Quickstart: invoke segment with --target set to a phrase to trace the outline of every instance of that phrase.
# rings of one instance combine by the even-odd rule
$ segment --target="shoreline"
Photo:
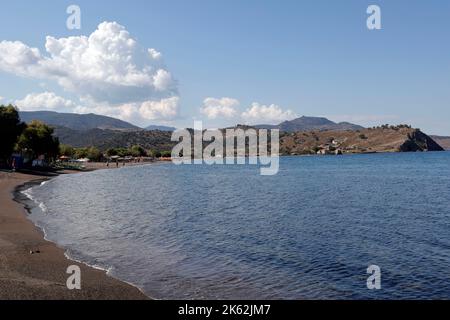
[[[69,174],[78,173],[78,171],[63,171],[59,173],[24,173],[0,171],[0,201],[1,205],[0,216],[0,300],[146,300],[151,299],[138,288],[124,281],[109,276],[105,270],[90,266],[83,262],[76,261],[68,258],[65,250],[56,244],[45,239],[44,232],[27,217],[29,207],[16,198],[15,194],[38,183],[51,179],[61,174]],[[65,272],[70,265],[79,265],[81,272],[81,290],[69,290],[66,286],[67,277],[71,276]]]

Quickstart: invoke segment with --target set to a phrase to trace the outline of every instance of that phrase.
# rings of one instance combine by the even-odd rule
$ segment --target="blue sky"
[[[10,1],[1,3],[0,41],[5,40],[3,50],[11,50],[12,42],[19,41],[29,48],[37,48],[42,56],[50,56],[45,47],[47,35],[56,39],[91,35],[103,21],[118,23],[142,49],[154,48],[163,55],[151,75],[160,67],[171,75],[161,90],[152,89],[147,92],[104,84],[105,78],[80,84],[86,75],[81,70],[76,80],[56,76],[38,69],[20,74],[16,64],[13,69],[0,66],[0,95],[3,103],[17,101],[26,108],[34,110],[49,101],[62,103],[49,106],[52,110],[64,112],[77,106],[77,112],[93,112],[114,115],[140,125],[167,124],[178,126],[192,126],[194,119],[203,119],[207,126],[223,126],[235,123],[276,122],[302,115],[325,116],[337,121],[349,121],[364,125],[374,125],[386,123],[409,123],[431,134],[450,135],[450,43],[449,39],[450,1],[369,1],[359,0],[337,1],[214,0],[114,1],[47,1]],[[67,30],[66,25],[66,7],[76,3],[81,9],[82,30]],[[382,30],[367,30],[367,7],[371,4],[379,5],[382,13]],[[118,94],[114,98],[95,93],[110,88]]]

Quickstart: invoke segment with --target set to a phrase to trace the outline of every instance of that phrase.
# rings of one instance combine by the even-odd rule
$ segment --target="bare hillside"
[[[405,126],[400,126],[396,127],[372,128],[353,131],[324,131],[298,132],[284,135],[281,139],[280,153],[285,154],[330,154],[390,152],[438,151],[442,151],[444,149],[431,138],[417,129],[413,129]]]

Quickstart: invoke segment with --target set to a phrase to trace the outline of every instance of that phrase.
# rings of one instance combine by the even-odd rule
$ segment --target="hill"
[[[308,117],[304,116],[290,121],[286,121],[277,125],[257,125],[254,127],[261,129],[278,129],[281,131],[288,132],[311,131],[316,130],[321,131],[332,130],[336,131],[345,130],[359,130],[364,129],[364,127],[350,123],[346,122],[336,123],[326,118],[320,117]]]
[[[401,152],[432,151],[443,151],[444,149],[430,137],[419,130],[404,126],[372,128],[354,131],[349,130],[296,132],[292,133],[280,133],[280,154],[285,155],[317,154],[356,153]],[[94,146],[105,152],[108,148],[129,148],[134,145],[140,145],[146,149],[165,151],[170,151],[176,143],[171,141],[171,132],[158,130],[152,131],[126,131],[94,129],[83,131],[79,131],[61,127],[57,127],[55,133],[62,143],[71,145],[75,147],[85,147]],[[241,127],[245,129],[249,127]]]
[[[435,136],[436,141],[419,130],[404,125],[396,126],[385,126],[366,129],[360,126],[344,122],[336,123],[325,118],[313,117],[302,117],[291,121],[286,121],[278,125],[272,126],[266,125],[254,126],[257,128],[280,129],[280,153],[286,155],[294,154],[339,153],[405,152],[416,151],[440,151],[444,150],[439,143],[449,149],[450,145],[450,137],[441,137]],[[94,146],[104,151],[110,148],[128,148],[134,145],[140,145],[146,149],[152,149],[162,151],[169,151],[176,143],[171,141],[171,135],[174,128],[162,126],[150,126],[145,130],[124,121],[109,117],[92,114],[68,114],[44,111],[37,112],[21,112],[20,115],[23,121],[39,120],[55,127],[55,135],[59,137],[61,142],[75,147],[87,147]],[[243,129],[251,127],[237,125]]]
[[[152,130],[167,131],[172,132],[176,130],[176,128],[175,127],[171,127],[158,125],[151,125],[147,127],[146,126],[145,130],[152,131]]]
[[[77,148],[94,146],[103,151],[105,151],[110,148],[129,148],[135,145],[140,145],[146,149],[150,149],[162,151],[169,151],[176,143],[170,141],[171,136],[171,132],[158,130],[154,131],[137,130],[133,131],[125,131],[95,128],[90,130],[80,131],[62,127],[55,127],[55,135],[59,138],[61,143],[73,146]]]
[[[430,137],[434,140],[446,150],[450,150],[450,137],[442,136],[432,136]]]
[[[33,120],[38,120],[48,124],[49,125],[57,127],[64,127],[75,130],[89,130],[97,128],[100,129],[123,130],[142,130],[142,129],[127,122],[110,117],[93,114],[84,114],[60,113],[49,111],[26,112],[20,112],[20,118],[25,122],[30,122]]]
[[[280,140],[280,152],[283,154],[313,154],[318,153],[325,154],[348,153],[368,153],[391,152],[441,151],[445,150],[430,137],[419,130],[404,126],[384,126],[386,127],[372,128],[355,131],[323,131],[301,132],[291,133],[283,135]]]

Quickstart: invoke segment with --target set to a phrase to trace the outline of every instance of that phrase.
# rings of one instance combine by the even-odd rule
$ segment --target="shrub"
[[[72,146],[63,144],[60,144],[59,151],[59,155],[69,157],[73,157],[75,152],[75,150]]]
[[[161,154],[162,157],[165,158],[170,158],[171,156],[171,152],[169,151],[163,151]]]
[[[360,133],[359,138],[365,140],[369,138],[365,135],[365,134],[361,134]]]

